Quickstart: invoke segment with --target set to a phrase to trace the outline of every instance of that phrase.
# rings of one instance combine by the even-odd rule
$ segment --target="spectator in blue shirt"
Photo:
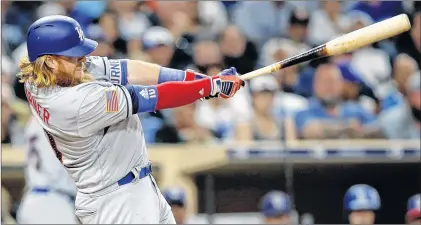
[[[375,0],[371,0],[369,1],[361,1],[355,4],[353,8],[351,9],[356,10],[358,10],[366,13],[370,15],[374,21],[374,22],[378,22],[380,21],[397,15],[403,13],[403,5],[402,1],[385,1]]]
[[[299,137],[309,139],[328,139],[351,138],[377,138],[382,136],[378,126],[377,125],[375,116],[356,103],[350,102],[343,102],[341,98],[344,82],[340,71],[337,66],[330,64],[322,64],[316,70],[314,81],[314,96],[310,101],[309,108],[296,114],[295,122]]]

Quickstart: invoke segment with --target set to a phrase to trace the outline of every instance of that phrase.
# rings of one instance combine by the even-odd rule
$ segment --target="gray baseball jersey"
[[[127,90],[116,84],[121,84],[127,75],[124,61],[110,60],[100,57],[89,57],[86,64],[88,72],[94,75],[98,81],[85,83],[72,87],[59,87],[37,88],[29,83],[25,83],[25,92],[31,106],[31,110],[37,120],[45,130],[50,143],[58,158],[63,164],[75,182],[79,192],[90,193],[98,191],[113,184],[123,177],[133,168],[137,166],[146,166],[148,162],[148,157],[143,133],[140,121],[137,115],[132,115],[132,103],[130,95]]]

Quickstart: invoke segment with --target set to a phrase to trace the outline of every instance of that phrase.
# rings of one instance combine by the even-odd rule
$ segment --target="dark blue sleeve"
[[[157,88],[154,86],[129,85],[128,85],[125,86],[129,93],[131,97],[132,102],[133,110],[132,114],[135,114],[143,112],[154,112],[156,108],[156,106],[158,99],[158,95]]]

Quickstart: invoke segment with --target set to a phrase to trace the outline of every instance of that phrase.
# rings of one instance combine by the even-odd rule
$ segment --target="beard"
[[[59,68],[56,74],[56,83],[58,86],[65,87],[72,87],[77,85],[95,80],[95,78],[91,75],[90,74],[85,72],[85,68],[84,63],[80,63],[78,66],[74,67],[72,71],[70,73],[69,71],[65,69],[64,65],[60,63]]]

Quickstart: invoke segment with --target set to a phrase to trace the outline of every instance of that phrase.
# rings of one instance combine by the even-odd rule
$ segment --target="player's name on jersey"
[[[38,103],[28,90],[25,87],[25,93],[29,103],[37,113],[39,116],[44,122],[44,123],[49,124],[50,112],[46,109],[42,107]]]

